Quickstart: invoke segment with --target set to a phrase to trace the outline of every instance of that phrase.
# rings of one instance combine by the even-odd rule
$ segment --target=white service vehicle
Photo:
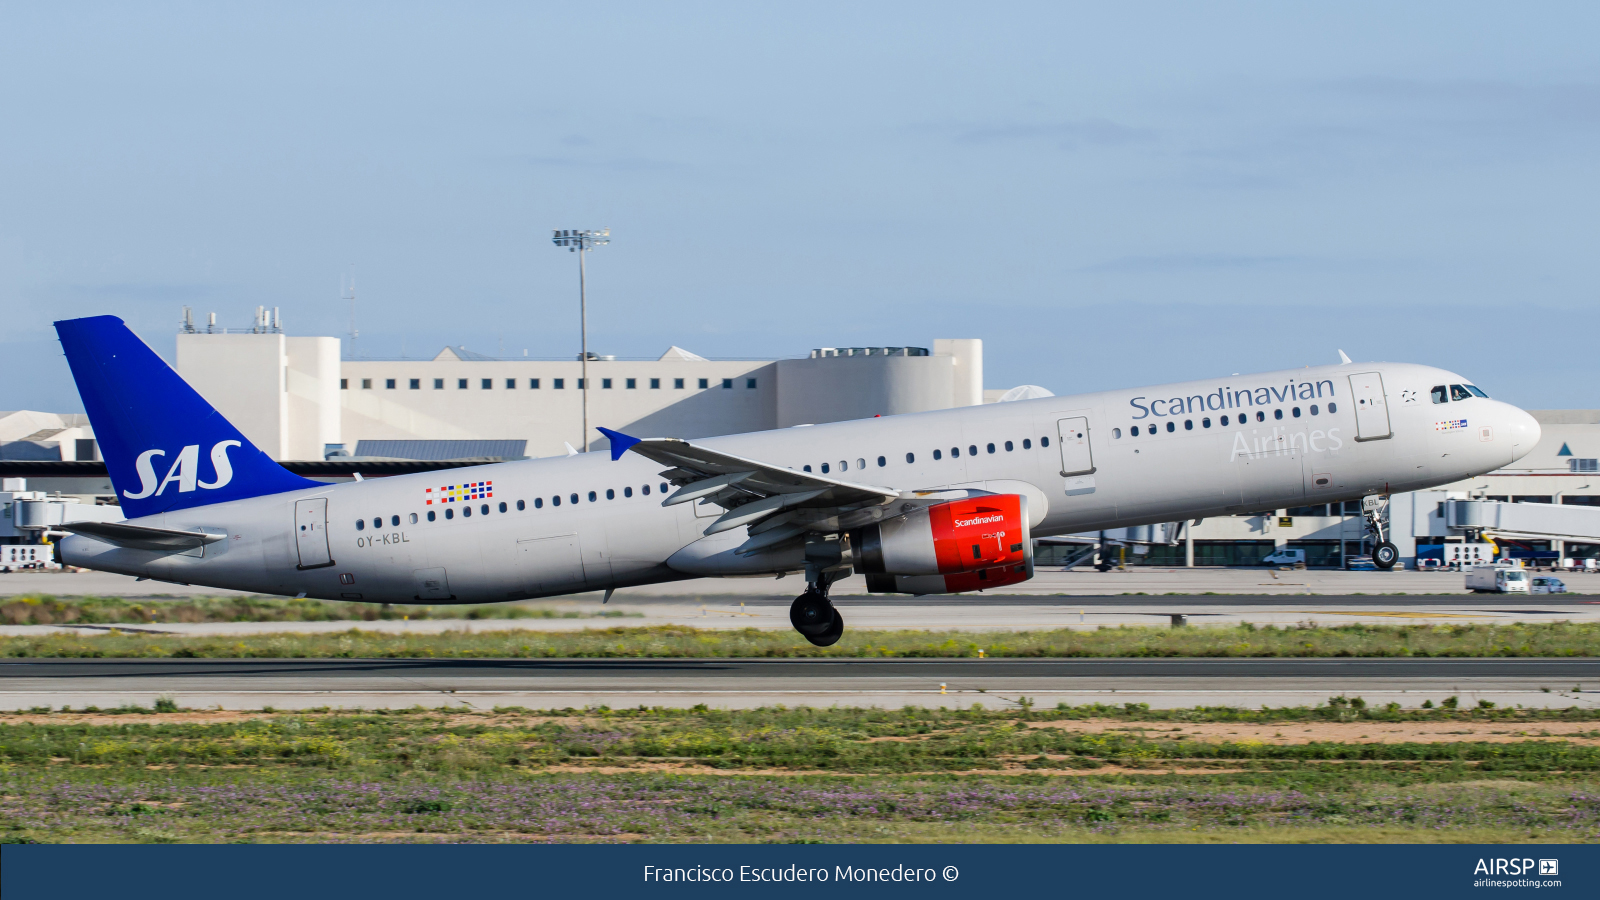
[[[1468,569],[1466,577],[1466,588],[1477,593],[1528,593],[1530,585],[1527,573],[1519,567],[1504,565],[1480,565]]]
[[[1263,558],[1261,562],[1264,565],[1271,565],[1305,567],[1307,559],[1306,551],[1302,549],[1296,549],[1282,548]]]
[[[1123,390],[1009,402],[694,440],[632,436],[602,428],[610,450],[329,485],[293,475],[257,448],[116,317],[102,316],[55,323],[127,522],[64,523],[58,558],[66,564],[172,582],[284,595],[372,602],[478,603],[528,599],[708,577],[803,575],[809,587],[791,604],[791,624],[821,647],[838,642],[845,624],[829,597],[830,585],[855,571],[872,593],[962,593],[1019,583],[1033,577],[1033,539],[1362,498],[1378,566],[1393,567],[1398,555],[1382,531],[1382,495],[1448,484],[1500,468],[1528,454],[1542,435],[1538,422],[1517,407],[1464,390],[1459,400],[1428,402],[1431,387],[1468,381],[1441,369],[1412,364],[1350,363]]]

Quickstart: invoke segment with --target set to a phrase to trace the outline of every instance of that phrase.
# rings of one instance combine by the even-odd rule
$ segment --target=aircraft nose
[[[1510,439],[1516,458],[1520,458],[1532,450],[1542,437],[1542,428],[1532,415],[1521,409],[1508,405],[1504,427],[1506,435]]]

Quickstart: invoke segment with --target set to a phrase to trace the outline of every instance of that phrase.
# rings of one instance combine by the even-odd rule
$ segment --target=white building
[[[316,460],[335,447],[358,456],[453,458],[472,456],[547,456],[565,453],[565,444],[582,447],[582,364],[579,360],[499,359],[448,346],[430,359],[340,359],[340,340],[329,337],[293,337],[266,328],[252,333],[180,333],[177,340],[177,371],[258,446],[279,460]],[[821,348],[798,360],[710,360],[674,346],[657,359],[589,359],[589,447],[607,446],[594,425],[642,435],[693,438],[983,403],[981,340],[935,340],[932,350],[913,347]],[[430,447],[418,441],[451,442]]]

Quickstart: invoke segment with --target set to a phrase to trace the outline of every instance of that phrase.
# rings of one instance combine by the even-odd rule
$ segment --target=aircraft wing
[[[117,546],[131,549],[179,552],[226,539],[226,535],[165,529],[114,522],[80,522],[57,526],[64,530]]]
[[[750,538],[737,552],[748,554],[780,544],[809,532],[835,532],[884,517],[888,505],[904,500],[915,504],[938,501],[925,491],[911,496],[889,487],[844,481],[736,456],[678,439],[666,438],[637,439],[605,428],[598,429],[610,439],[613,460],[630,451],[668,467],[661,475],[678,489],[663,501],[664,507],[691,501],[718,505],[727,511],[704,531],[709,535],[743,526],[749,527]]]

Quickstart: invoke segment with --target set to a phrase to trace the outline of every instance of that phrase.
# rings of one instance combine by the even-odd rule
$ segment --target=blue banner
[[[1318,845],[754,845],[620,845],[373,846],[283,845],[225,846],[8,845],[0,849],[0,886],[7,900],[226,898],[230,900],[330,900],[419,898],[576,896],[592,898],[923,896],[989,898],[997,891],[1025,897],[1222,898],[1287,895],[1297,900],[1495,896],[1494,891],[1557,891],[1556,896],[1600,897],[1600,847],[1592,845]]]

